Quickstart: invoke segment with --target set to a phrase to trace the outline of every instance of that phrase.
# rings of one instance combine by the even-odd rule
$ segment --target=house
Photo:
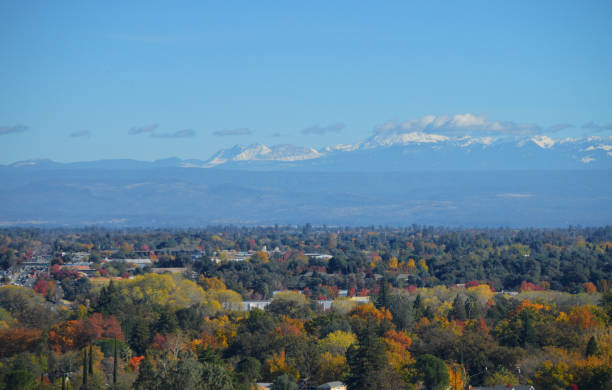
[[[329,261],[333,256],[328,254],[314,253],[304,253],[304,256],[306,256],[313,259],[321,260],[325,261]]]
[[[351,301],[355,302],[358,304],[366,304],[370,302],[370,297],[368,296],[353,296],[352,298],[351,296]]]
[[[103,260],[107,262],[112,262],[114,261],[118,262],[122,262],[130,264],[134,264],[141,268],[152,264],[152,261],[148,258],[126,259],[128,258],[122,259],[110,259],[106,258]]]
[[[249,259],[256,252],[252,251],[246,251],[248,252],[243,251],[227,250],[223,250],[220,252],[215,252],[212,257],[211,260],[217,263],[224,261],[245,261]]]
[[[333,301],[331,300],[316,300],[317,304],[319,304],[321,307],[323,311],[327,311],[331,309],[332,307]]]
[[[255,309],[255,308],[263,310],[269,305],[271,301],[269,300],[263,300],[261,301],[243,301],[242,304],[242,310],[249,311]]]
[[[316,389],[325,390],[346,390],[347,388],[345,384],[341,382],[337,381],[332,381],[334,382],[329,382],[316,387]]]
[[[72,263],[62,266],[62,269],[64,269],[78,272],[83,275],[90,277],[94,275],[97,270],[97,269],[91,267],[92,263],[86,262],[81,262],[77,263]]]

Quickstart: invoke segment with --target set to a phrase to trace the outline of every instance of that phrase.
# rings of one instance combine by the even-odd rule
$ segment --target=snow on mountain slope
[[[230,162],[247,161],[279,161],[284,162],[299,161],[318,158],[324,155],[315,149],[311,148],[299,147],[291,145],[276,145],[269,147],[262,144],[254,144],[249,146],[237,145],[229,149],[223,149],[213,155],[202,167],[209,168]]]
[[[379,131],[366,140],[353,144],[341,144],[317,149],[284,144],[269,146],[261,144],[239,145],[220,150],[207,160],[173,158],[148,162],[129,160],[108,160],[67,163],[59,163],[48,160],[32,160],[13,163],[9,167],[20,169],[85,169],[89,168],[104,169],[140,169],[152,167],[162,167],[256,169],[262,170],[293,169],[328,171],[363,171],[448,170],[476,169],[481,170],[510,169],[612,169],[612,137],[597,137],[556,139],[543,135],[519,138],[511,137],[475,136],[451,136],[414,131],[405,132],[390,130]]]

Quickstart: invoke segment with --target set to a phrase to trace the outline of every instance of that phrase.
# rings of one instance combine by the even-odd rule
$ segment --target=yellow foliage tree
[[[425,260],[426,259],[420,259],[419,262],[419,266],[423,271],[428,272],[428,266]]]
[[[414,271],[416,268],[416,264],[414,259],[412,258],[411,257],[408,261],[407,266],[407,271],[410,273],[414,272]]]
[[[449,389],[455,390],[464,389],[465,385],[464,372],[465,372],[464,367],[454,362],[448,363],[446,365],[449,376]],[[495,384],[504,383],[505,382],[499,382]]]
[[[411,338],[405,333],[392,330],[386,332],[382,340],[385,346],[385,348],[387,359],[392,368],[398,373],[407,373],[408,367],[415,361],[412,358],[408,349],[412,342]]]
[[[342,331],[338,330],[329,334],[324,338],[318,341],[318,345],[321,350],[336,355],[344,355],[350,346],[357,342],[356,336],[352,333]]]
[[[349,369],[345,355],[335,355],[329,352],[323,352],[319,357],[319,361],[315,373],[316,381],[319,383],[324,383],[343,379],[344,375],[348,372]]]
[[[546,361],[536,373],[534,379],[535,388],[540,388],[545,389],[552,388],[556,389],[558,388],[563,389],[568,388],[571,383],[573,383],[573,376],[569,369],[569,367],[566,363],[562,362],[554,364],[550,361]]]
[[[398,261],[397,257],[391,257],[388,262],[388,268],[395,270],[398,268]]]
[[[519,384],[516,376],[510,372],[502,370],[494,373],[485,377],[484,384],[488,386],[495,386],[500,384],[513,386]]]
[[[249,258],[250,261],[259,261],[264,263],[268,263],[269,261],[269,257],[267,252],[261,251],[259,251]]]
[[[223,281],[219,278],[218,277],[214,277],[208,278],[201,274],[198,280],[198,283],[205,291],[213,289],[216,290],[224,290],[227,288]]]
[[[192,281],[185,279],[180,275],[174,274],[152,274],[138,275],[132,279],[125,279],[116,281],[117,288],[119,289],[121,295],[133,304],[137,304],[140,302],[147,301],[153,304],[174,306],[179,307],[185,307],[197,304],[203,304],[207,309],[208,315],[212,315],[218,312],[221,308],[221,304],[205,292],[202,288]]]
[[[232,310],[234,311],[242,309],[242,299],[240,294],[232,290],[226,289],[219,290],[210,290],[207,295],[214,300],[220,303],[222,307],[226,310]]]
[[[299,371],[295,368],[287,364],[286,360],[285,351],[281,351],[280,353],[274,353],[271,358],[266,359],[265,363],[269,373],[271,377],[275,378],[284,374],[291,376],[296,380],[300,378]]]

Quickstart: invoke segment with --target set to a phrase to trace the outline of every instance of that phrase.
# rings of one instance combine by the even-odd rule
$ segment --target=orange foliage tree
[[[410,364],[414,362],[408,349],[412,343],[411,338],[404,332],[400,332],[393,330],[391,330],[386,332],[382,340],[386,351],[387,359],[391,366],[396,372],[401,373],[407,369]]]
[[[72,320],[63,322],[50,329],[48,338],[50,347],[57,352],[64,352],[81,348],[88,344],[100,339],[109,339],[116,338],[123,341],[123,335],[118,320],[113,316],[104,316],[99,313],[95,313],[91,317],[81,320]]]
[[[392,317],[391,313],[385,308],[377,309],[373,304],[369,303],[356,306],[353,310],[349,313],[351,318],[356,319],[360,319],[366,321],[369,319],[374,320],[379,324],[385,321],[391,321]]]
[[[27,351],[33,348],[40,338],[42,331],[37,329],[15,328],[0,331],[0,358],[8,357],[20,352]]]
[[[77,320],[72,320],[70,321],[66,321],[54,326],[49,332],[48,338],[50,347],[57,352],[65,352],[71,350],[80,349],[86,345],[86,340],[83,334],[83,321]]]

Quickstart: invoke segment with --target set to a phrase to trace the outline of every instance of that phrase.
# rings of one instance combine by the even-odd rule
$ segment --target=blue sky
[[[612,1],[412,2],[352,2],[336,1],[274,2],[263,1],[177,2],[135,1],[123,2],[2,1],[0,32],[0,164],[35,158],[50,158],[61,162],[117,158],[151,160],[173,156],[206,159],[219,149],[239,143],[292,144],[315,147],[361,141],[387,121],[409,121],[429,115],[475,114],[497,121],[534,125],[541,129],[564,125],[554,136],[612,135]]]

